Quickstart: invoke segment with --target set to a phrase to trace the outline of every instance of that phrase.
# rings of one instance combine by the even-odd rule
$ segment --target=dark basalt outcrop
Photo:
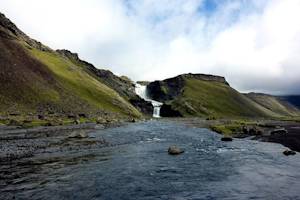
[[[184,85],[184,81],[181,75],[180,76],[168,79],[167,79],[163,81],[156,81],[152,82],[147,85],[147,89],[148,95],[150,98],[160,102],[166,102],[166,101],[174,99],[174,97],[178,96],[180,93]]]
[[[164,103],[161,107],[160,112],[160,116],[163,117],[183,117],[181,113],[178,111],[173,109],[171,105],[165,104]]]
[[[79,58],[77,53],[73,53],[68,50],[57,50],[56,52],[74,61],[80,65],[85,67],[88,73],[95,77],[97,77],[99,81],[103,83],[116,91],[124,98],[137,108],[139,110],[143,113],[148,115],[152,115],[153,111],[153,107],[151,103],[144,100],[139,97],[135,92],[135,86],[134,82],[129,79],[128,77],[124,76],[119,77],[112,73],[111,71],[102,69],[98,69],[92,65],[92,64],[82,60]]]
[[[139,96],[138,98],[135,98],[129,99],[129,102],[134,106],[141,112],[147,115],[152,115],[153,113],[153,107],[151,102],[148,102],[143,99],[142,100]]]

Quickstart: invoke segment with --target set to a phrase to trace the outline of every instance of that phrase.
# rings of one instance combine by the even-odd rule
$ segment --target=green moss
[[[243,125],[239,124],[236,124],[232,123],[234,124],[229,124],[223,125],[225,124],[219,125],[213,125],[209,128],[212,128],[210,129],[216,132],[224,135],[225,136],[229,136],[231,137],[237,134],[242,133],[242,131]]]
[[[22,123],[22,127],[25,128],[32,128],[41,126],[45,126],[48,125],[48,122],[44,120],[34,120],[32,121],[27,121],[26,123],[26,121]]]
[[[214,131],[221,134],[228,136],[231,136],[233,132],[232,131],[232,130],[224,125],[214,125],[210,127],[212,131]]]
[[[161,86],[161,90],[164,94],[168,94],[168,91],[167,87],[163,86]]]

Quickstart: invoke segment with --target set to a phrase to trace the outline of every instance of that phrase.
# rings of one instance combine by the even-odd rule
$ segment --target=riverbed
[[[170,121],[153,120],[149,121],[129,124],[120,127],[88,131],[88,138],[68,138],[62,134],[48,135],[42,142],[56,141],[28,157],[1,162],[0,173],[0,199],[128,199],[281,199],[300,199],[300,155],[290,156],[285,156],[281,153],[286,148],[279,144],[262,142],[244,139],[236,139],[232,142],[224,142],[220,140],[221,136],[207,129],[194,127]],[[185,150],[183,154],[175,156],[168,155],[167,150],[170,145],[175,145]]]

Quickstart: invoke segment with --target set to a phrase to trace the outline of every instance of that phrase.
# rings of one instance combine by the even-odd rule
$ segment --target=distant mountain
[[[262,106],[275,113],[285,116],[298,116],[299,114],[299,109],[288,101],[287,101],[283,98],[266,94],[258,93],[250,93],[245,95]]]
[[[294,106],[298,108],[299,110],[300,108],[300,95],[289,95],[287,96],[278,96],[278,98],[289,103]]]
[[[65,50],[55,51],[35,40],[30,38],[20,30],[8,19],[2,14],[0,14],[0,114],[14,113],[18,112],[23,115],[30,114],[42,114],[55,113],[62,116],[84,113],[90,116],[113,116],[117,118],[130,117],[138,117],[142,115],[135,107],[130,104],[129,99],[124,97],[132,95],[132,91],[128,95],[122,93],[122,90],[127,91],[128,88],[124,88],[117,91],[107,83],[107,79],[100,74],[109,74],[122,83],[121,85],[131,85],[117,76],[114,76],[111,72],[98,70],[88,63],[79,59],[77,55]]]
[[[266,118],[299,115],[299,110],[278,100],[268,95],[258,97],[251,94],[247,95],[241,94],[230,86],[224,77],[201,74],[185,74],[161,81],[155,81],[147,84],[148,94],[152,99],[165,103],[164,104],[161,110],[161,116],[186,116],[184,117],[194,116],[207,117],[205,116],[224,117],[257,117]]]

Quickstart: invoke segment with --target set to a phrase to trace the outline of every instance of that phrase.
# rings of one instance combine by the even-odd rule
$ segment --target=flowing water
[[[150,99],[147,94],[147,86],[141,85],[136,83],[136,87],[135,90],[137,95],[138,95],[145,100],[151,102],[153,106],[153,117],[158,118],[160,117],[160,109],[162,105],[162,103],[154,100]]]
[[[9,178],[5,184],[0,184],[0,199],[46,199],[50,200],[67,199],[109,199],[113,200],[124,199],[228,199],[290,199],[295,200],[300,198],[300,158],[299,154],[287,157],[282,154],[284,147],[278,144],[266,143],[244,139],[237,139],[228,143],[219,141],[221,136],[206,129],[190,127],[173,122],[152,120],[152,121],[130,124],[121,127],[95,131],[90,133],[90,137],[105,139],[110,145],[106,147],[86,150],[78,150],[60,154],[54,156],[46,152],[42,154],[29,159],[15,161],[6,165],[2,165],[0,169],[10,168],[6,173]],[[167,150],[170,145],[176,145],[186,150],[183,154],[176,156],[168,155]],[[15,176],[13,172],[20,172]]]

